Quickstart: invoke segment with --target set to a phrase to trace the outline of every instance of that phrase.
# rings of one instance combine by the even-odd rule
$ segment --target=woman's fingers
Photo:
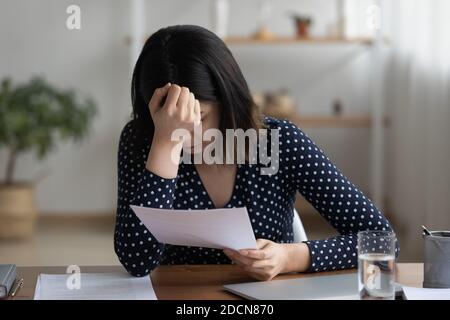
[[[186,87],[181,87],[175,84],[168,83],[164,87],[156,89],[149,104],[151,114],[155,113],[160,105],[163,98],[167,95],[164,105],[170,115],[177,115],[178,120],[185,122],[191,122],[195,124],[198,124],[200,117],[200,104],[195,98],[194,94]]]
[[[248,265],[247,268],[254,269],[264,269],[270,267],[272,264],[272,260],[270,259],[265,259],[263,260],[254,260],[251,265]]]
[[[231,249],[224,249],[223,252],[226,256],[232,260],[234,259],[232,259],[233,255],[237,252]]]
[[[266,239],[260,238],[256,240],[257,245],[258,249],[261,249],[272,243],[272,241]]]
[[[188,109],[189,117],[189,121],[194,123],[195,125],[195,98],[193,93],[191,91],[189,95]]]
[[[152,116],[161,106],[161,103],[163,99],[167,94],[172,84],[168,83],[163,87],[157,88],[154,92],[151,99],[150,98],[149,106],[150,112]]]
[[[257,249],[245,249],[237,251],[229,249],[225,249],[224,252],[229,258],[241,267],[246,272],[256,279],[268,281],[277,275],[280,271],[280,260],[279,249],[277,252],[277,244],[267,239],[257,239]]]
[[[255,274],[259,274],[261,275],[265,273],[266,271],[264,267],[259,268],[255,268],[247,266],[243,266],[243,270],[248,273]]]
[[[199,99],[198,101],[196,98],[194,107],[195,119],[195,123],[196,125],[200,125],[201,121],[201,112]]]
[[[267,259],[272,258],[273,254],[272,246],[271,248],[272,241],[264,239],[257,239],[257,245],[258,249],[247,249],[239,250],[239,253],[244,256],[249,258],[261,260],[262,259]]]
[[[197,103],[194,94],[186,87],[182,87],[175,84],[167,84],[166,86],[156,89],[149,105],[150,111],[153,118],[161,105],[163,98],[166,97],[162,110],[166,110],[157,120],[165,124],[164,129],[166,132],[172,134],[174,129],[184,128],[190,131],[192,130],[195,124],[199,123],[199,103]]]
[[[240,251],[241,255],[251,258],[260,260],[263,259],[267,259],[271,257],[269,254],[270,252],[270,250],[264,249],[247,249],[249,250],[244,250]]]
[[[175,84],[174,84],[170,86],[164,106],[167,110],[167,111],[172,114],[176,111],[177,102],[181,92],[181,87]]]
[[[227,255],[229,259],[237,263],[238,264],[246,266],[249,265],[250,261],[250,259],[243,256],[238,253],[237,251],[229,249],[224,249],[223,251],[225,255]]]
[[[238,262],[246,266],[253,266],[259,261],[265,261],[267,258],[260,259],[256,258],[248,257],[250,256],[243,255],[236,251],[225,249],[224,252],[231,260]],[[265,252],[261,254],[256,254],[259,256],[269,257],[267,256],[269,255]]]
[[[181,90],[177,103],[176,102],[177,111],[180,117],[180,120],[184,120],[188,115],[189,117],[188,106],[190,94],[189,89],[186,87],[182,87]]]
[[[240,267],[251,276],[256,279],[265,281],[270,280],[278,273],[273,270],[275,265],[273,259],[254,259],[246,257],[233,250],[225,249],[224,252],[234,263]]]
[[[244,267],[244,271],[254,278],[258,279],[256,280],[268,281],[272,280],[276,274],[272,272],[271,272],[267,269],[254,269],[246,267],[245,269]]]

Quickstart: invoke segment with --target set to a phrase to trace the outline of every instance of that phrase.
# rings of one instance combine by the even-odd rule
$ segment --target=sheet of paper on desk
[[[68,274],[40,274],[38,277],[35,290],[34,300],[157,300],[151,281],[149,276],[139,278],[133,277],[125,272],[121,273],[90,273]],[[79,276],[79,281],[73,276]]]
[[[402,286],[403,293],[404,297],[408,300],[450,300],[450,289],[432,288],[421,288]]]
[[[205,210],[177,210],[149,208],[131,205],[131,207],[141,221],[154,236],[158,242],[167,244],[214,248],[222,249],[229,248],[236,250],[243,249],[256,249],[256,241],[246,207],[236,208],[213,209]]]

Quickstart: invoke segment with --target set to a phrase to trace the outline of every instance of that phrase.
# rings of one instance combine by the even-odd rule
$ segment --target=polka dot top
[[[300,192],[341,235],[329,239],[305,241],[309,248],[311,259],[310,272],[355,268],[357,261],[357,232],[361,230],[392,230],[390,224],[382,214],[364,194],[343,175],[316,144],[294,124],[289,121],[266,117],[263,122],[271,129],[279,129],[279,169],[275,175],[260,175],[260,169],[264,164],[244,164],[238,165],[233,193],[225,208],[246,206],[256,239],[262,238],[281,243],[293,243],[293,213],[296,192]],[[118,191],[117,214],[114,241],[115,251],[120,261],[129,273],[135,276],[145,276],[160,264],[228,264],[232,262],[218,249],[171,245],[159,243],[140,221],[130,208],[130,204],[149,207],[171,209],[215,209],[214,205],[209,197],[193,164],[180,163],[176,179],[166,179],[146,169],[146,162],[150,147],[150,142],[137,153],[135,147],[138,143],[134,127],[130,121],[124,128],[121,134],[118,153]]]

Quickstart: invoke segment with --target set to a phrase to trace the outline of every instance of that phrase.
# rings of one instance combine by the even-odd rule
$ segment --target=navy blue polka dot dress
[[[238,165],[232,197],[225,208],[246,207],[251,221],[255,237],[267,239],[280,243],[293,243],[293,212],[296,192],[300,192],[341,235],[329,239],[305,241],[309,248],[311,259],[309,272],[335,270],[355,267],[357,263],[357,232],[361,230],[392,230],[388,221],[366,196],[342,174],[323,152],[311,139],[294,124],[289,121],[266,117],[263,122],[271,129],[279,129],[279,168],[277,173],[272,175],[260,175],[261,164],[244,164]],[[145,276],[160,264],[227,264],[232,263],[221,250],[216,249],[171,245],[158,243],[129,207],[130,204],[156,208],[175,209],[215,209],[214,205],[207,193],[193,164],[180,164],[176,179],[165,179],[146,169],[146,163],[150,145],[145,146],[137,153],[134,147],[138,144],[134,126],[129,122],[122,131],[119,144],[118,157],[118,191],[117,214],[114,242],[115,251],[120,261],[129,273],[135,276]]]

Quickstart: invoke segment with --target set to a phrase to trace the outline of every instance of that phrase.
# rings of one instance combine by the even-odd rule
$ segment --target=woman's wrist
[[[283,244],[285,248],[286,254],[286,261],[283,273],[296,272],[304,272],[308,270],[311,263],[310,258],[310,254],[308,245],[304,243],[290,243],[286,244]]]
[[[182,143],[174,141],[167,141],[161,140],[156,137],[154,137],[148,156],[146,165],[146,169],[164,178],[171,179],[177,177],[178,168],[180,160],[182,147]]]

